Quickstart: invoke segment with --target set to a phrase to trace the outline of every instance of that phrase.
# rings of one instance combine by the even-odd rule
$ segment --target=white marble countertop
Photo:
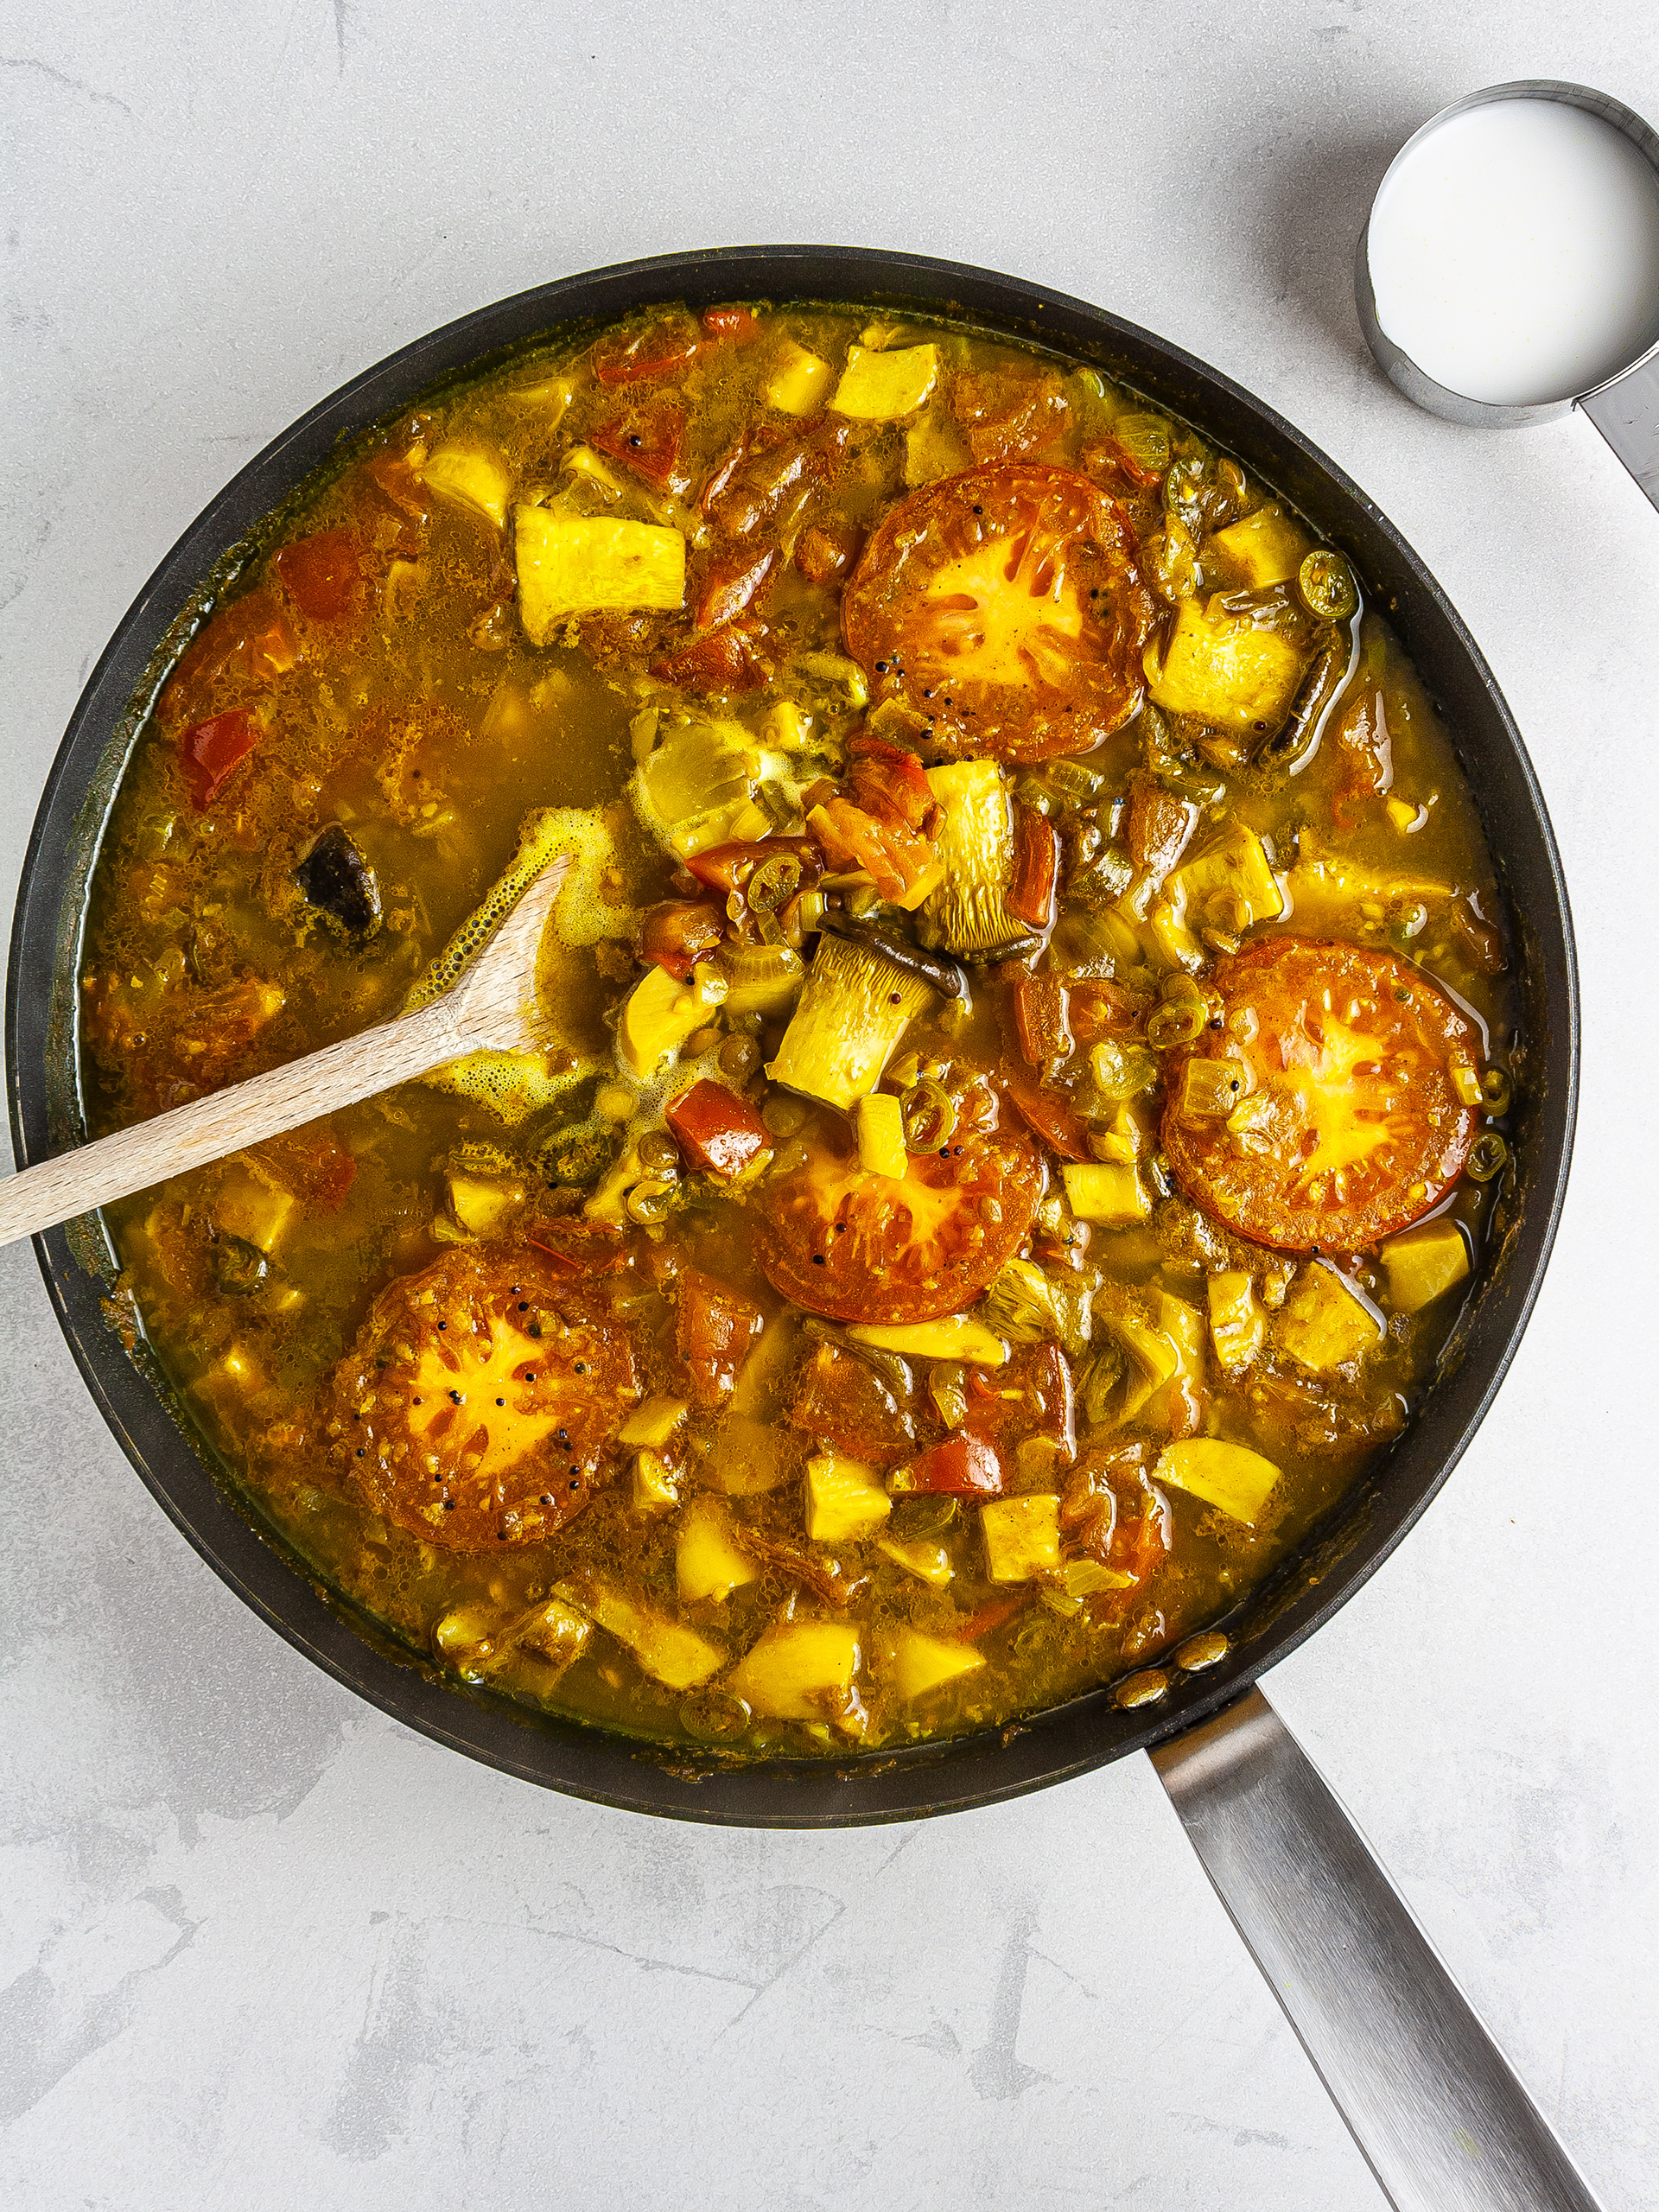
[[[1403,527],[1465,613],[1525,730],[1566,855],[1585,976],[1585,1098],[1567,1217],[1535,1322],[1476,1446],[1402,1551],[1269,1685],[1597,2185],[1624,2212],[1659,2196],[1659,1759],[1651,1620],[1659,1522],[1652,1424],[1655,852],[1659,522],[1583,422],[1491,436],[1414,414],[1373,372],[1350,302],[1352,243],[1390,149],[1434,108],[1478,84],[1534,74],[1580,79],[1659,115],[1659,60],[1648,0],[1458,10],[1418,0],[1175,1],[1044,15],[981,0],[760,8],[310,0],[305,5],[11,0],[2,77],[10,162],[0,642],[9,788],[0,806],[0,887],[9,902],[41,783],[83,679],[130,597],[199,506],[270,436],[339,381],[442,320],[550,276],[662,250],[763,238],[901,246],[1013,270],[1103,303],[1188,346],[1297,420]],[[1193,2212],[1368,2212],[1382,2201],[1138,1759],[1001,1809],[899,1829],[800,1837],[658,1825],[538,1794],[413,1737],[316,1673],[241,1607],[162,1519],[79,1388],[27,1249],[2,1254],[4,1738],[0,2201],[39,2209],[605,2206],[785,2210],[1122,2204]]]

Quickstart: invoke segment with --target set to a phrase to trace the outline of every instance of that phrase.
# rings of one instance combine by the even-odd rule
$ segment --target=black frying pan
[[[216,565],[335,448],[442,379],[560,322],[608,319],[653,302],[791,297],[912,304],[947,310],[1096,364],[1206,429],[1297,504],[1387,609],[1448,726],[1481,812],[1523,964],[1524,1064],[1509,1208],[1432,1396],[1390,1452],[1231,1622],[1227,1656],[1205,1672],[1155,1669],[1138,1704],[1102,1689],[1017,1726],[896,1752],[733,1766],[677,1749],[671,1758],[587,1726],[532,1714],[482,1690],[461,1690],[317,1586],[188,1428],[157,1373],[126,1353],[102,1316],[110,1255],[91,1220],[36,1238],[42,1271],[70,1346],[106,1420],[155,1497],[218,1574],[294,1646],[362,1696],[423,1733],[528,1781],[628,1809],[715,1822],[807,1827],[899,1820],[994,1802],[1151,1748],[1201,1854],[1382,2178],[1400,2204],[1539,2206],[1590,2202],[1554,2143],[1334,1804],[1252,1685],[1339,1607],[1400,1542],[1459,1460],[1514,1356],[1541,1281],[1565,1191],[1576,1103],[1580,1014],[1570,919],[1555,843],[1527,753],[1492,675],[1445,594],[1389,522],[1329,460],[1273,410],[1179,349],[1101,310],[1016,280],[952,264],[850,248],[753,247],[658,258],[563,280],[485,308],[407,346],[323,401],[243,469],[179,540],[123,620],[79,700],[49,777],[25,861],[14,930],[6,1014],[12,1128],[20,1166],[82,1138],[74,1054],[80,918],[104,823],[146,700],[176,645],[172,627]],[[1440,2046],[1430,2067],[1452,2101],[1433,2113],[1383,2085],[1402,2036]],[[1356,1945],[1381,1944],[1366,1971],[1393,1987],[1395,2018],[1378,2041],[1354,2037]],[[1346,1911],[1320,1974],[1311,1959],[1321,1917]],[[1465,2195],[1465,2184],[1503,2183],[1505,2146],[1517,2159],[1515,2192]],[[1306,1880],[1301,1895],[1285,1878],[1300,1850]],[[1456,2141],[1484,2145],[1478,2172]],[[1441,2161],[1422,2173],[1426,2142]]]

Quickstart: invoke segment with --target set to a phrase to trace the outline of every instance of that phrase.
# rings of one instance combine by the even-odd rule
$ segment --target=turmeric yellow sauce
[[[1225,1618],[1408,1421],[1473,1282],[1507,1161],[1515,1007],[1491,864],[1448,739],[1388,626],[1290,505],[1204,436],[1089,368],[957,324],[836,306],[752,304],[554,336],[367,435],[250,543],[161,688],[125,772],[95,880],[80,1001],[85,1090],[95,1129],[138,1120],[395,1016],[448,983],[548,859],[570,856],[540,962],[545,1052],[479,1057],[109,1210],[125,1313],[250,1498],[321,1579],[418,1654],[503,1694],[661,1743],[835,1755],[1002,1723],[1141,1669],[1214,1657]]]

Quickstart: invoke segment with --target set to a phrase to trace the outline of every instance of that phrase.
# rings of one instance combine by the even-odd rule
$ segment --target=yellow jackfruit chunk
[[[1285,912],[1285,901],[1260,836],[1236,817],[1230,817],[1218,836],[1173,874],[1169,887],[1182,897],[1185,920],[1208,922],[1238,933],[1259,922],[1278,919]]]
[[[442,1618],[434,1631],[434,1644],[466,1680],[484,1681],[526,1654],[538,1662],[537,1687],[547,1687],[546,1668],[562,1675],[582,1652],[593,1636],[593,1624],[587,1617],[558,1599],[550,1598],[524,1613],[504,1621],[497,1607],[480,1604],[457,1607]]]
[[[649,1448],[658,1452],[666,1446],[685,1417],[688,1410],[686,1401],[657,1394],[646,1399],[629,1414],[618,1433],[618,1441],[626,1446]]]
[[[1029,936],[1029,925],[1009,914],[1003,896],[1011,881],[1014,861],[1014,817],[1006,775],[998,761],[980,759],[938,765],[925,772],[930,788],[944,815],[933,834],[940,874],[936,887],[931,888],[921,912],[924,940],[960,954],[988,954]]]
[[[1224,556],[1249,586],[1258,588],[1294,579],[1313,542],[1286,511],[1275,502],[1216,533],[1210,544]]]
[[[949,1551],[935,1539],[919,1538],[904,1541],[887,1537],[878,1538],[875,1548],[889,1560],[931,1587],[940,1588],[948,1585],[954,1575]]]
[[[851,1339],[909,1357],[960,1361],[987,1366],[1003,1366],[1010,1357],[1008,1343],[981,1323],[963,1314],[953,1314],[931,1322],[890,1325],[863,1324],[852,1325],[847,1332]]]
[[[1445,1217],[1420,1224],[1382,1243],[1380,1255],[1387,1275],[1389,1300],[1396,1313],[1413,1314],[1429,1304],[1469,1275],[1470,1265],[1466,1243],[1455,1221]]]
[[[1217,594],[1203,605],[1196,598],[1181,601],[1160,661],[1156,643],[1147,647],[1143,661],[1151,697],[1166,712],[1197,716],[1224,729],[1245,732],[1262,725],[1269,730],[1278,728],[1295,696],[1306,665],[1305,653],[1273,631],[1228,613]]]
[[[786,1624],[767,1633],[734,1669],[727,1686],[760,1717],[832,1722],[859,1733],[848,1707],[861,1652],[856,1630],[849,1622],[804,1621]]]
[[[981,1508],[981,1519],[990,1579],[995,1581],[1020,1581],[1060,1567],[1058,1495],[1039,1493],[997,1500]]]
[[[986,1664],[983,1656],[969,1643],[931,1637],[914,1630],[905,1630],[898,1636],[892,1661],[885,1672],[887,1683],[903,1700],[911,1701]]]
[[[679,1503],[678,1484],[672,1469],[652,1450],[642,1450],[636,1454],[632,1489],[632,1503],[635,1512],[650,1515],[670,1511]]]
[[[868,946],[826,933],[821,934],[802,996],[766,1074],[772,1081],[844,1111],[876,1087],[890,1057],[912,1020],[934,1001],[932,987]]]
[[[807,1533],[813,1541],[830,1544],[867,1538],[886,1522],[893,1507],[875,1471],[863,1462],[834,1451],[807,1460]]]
[[[1248,1525],[1254,1526],[1280,1476],[1280,1470],[1266,1459],[1243,1446],[1221,1440],[1197,1438],[1172,1444],[1160,1455],[1154,1478],[1205,1501]]]
[[[1236,1372],[1258,1355],[1266,1336],[1266,1314],[1255,1298],[1254,1277],[1244,1270],[1226,1270],[1209,1277],[1207,1289],[1211,1333],[1218,1362],[1230,1373]]]
[[[705,1599],[724,1599],[733,1590],[759,1579],[760,1567],[735,1541],[726,1510],[711,1502],[702,1501],[689,1508],[678,1533],[676,1551],[676,1570],[678,1592],[683,1602],[694,1603]]]
[[[800,417],[815,411],[822,404],[835,373],[829,363],[793,340],[785,339],[779,349],[765,394],[766,404],[779,411]]]
[[[556,625],[573,614],[604,609],[677,610],[684,603],[685,537],[676,529],[626,520],[586,518],[547,508],[520,505],[515,511],[516,552],[520,618],[532,644],[543,645]]]
[[[524,1184],[515,1179],[486,1178],[461,1172],[452,1172],[446,1177],[446,1195],[451,1213],[457,1225],[470,1236],[487,1236],[525,1201]]]
[[[1133,1164],[1105,1162],[1062,1165],[1061,1172],[1068,1204],[1077,1218],[1111,1226],[1127,1226],[1147,1218],[1151,1211],[1151,1198]]]
[[[1383,1327],[1378,1317],[1340,1272],[1320,1260],[1305,1265],[1292,1287],[1279,1316],[1276,1336],[1279,1346],[1313,1372],[1326,1372],[1356,1360],[1381,1340]]]
[[[269,1255],[280,1242],[296,1210],[296,1201],[290,1193],[273,1187],[239,1169],[232,1169],[226,1176],[209,1211],[219,1233],[236,1237]]]
[[[491,447],[445,441],[429,453],[416,472],[428,487],[447,499],[486,518],[498,529],[504,527],[512,486],[511,474],[500,455]]]
[[[871,1093],[857,1101],[854,1113],[860,1166],[867,1172],[896,1179],[905,1176],[908,1161],[899,1098],[888,1093]]]
[[[637,1076],[645,1080],[658,1072],[696,1030],[705,1026],[728,995],[726,976],[709,963],[697,963],[688,982],[681,983],[661,967],[652,966],[625,1000],[616,1030],[619,1053],[625,1065]]]
[[[934,344],[925,344],[882,353],[855,345],[849,348],[847,361],[830,406],[835,411],[859,420],[893,420],[912,413],[927,399],[938,379],[939,366],[938,349]]]
[[[1129,1421],[1165,1386],[1180,1377],[1183,1368],[1183,1349],[1162,1327],[1156,1327],[1135,1313],[1100,1315],[1109,1333],[1129,1353],[1135,1370],[1127,1380],[1121,1419]]]
[[[552,1594],[576,1605],[631,1650],[642,1670],[672,1690],[690,1689],[705,1682],[725,1662],[726,1652],[702,1637],[605,1585],[561,1585]]]
[[[755,791],[763,779],[780,779],[788,764],[783,756],[759,745],[749,731],[735,721],[700,718],[675,723],[644,756],[629,784],[630,796],[644,825],[660,844],[683,861],[715,844],[741,837],[761,838],[771,833],[772,822],[755,804]]]

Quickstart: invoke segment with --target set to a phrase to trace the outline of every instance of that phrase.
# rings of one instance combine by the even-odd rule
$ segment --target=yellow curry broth
[[[664,372],[607,384],[594,370],[653,324],[554,343],[442,392],[344,457],[250,561],[163,693],[125,772],[95,881],[82,986],[89,1118],[112,1128],[391,1017],[509,864],[535,809],[587,809],[596,823],[586,900],[543,964],[553,1036],[545,1060],[496,1086],[407,1084],[319,1126],[108,1210],[130,1307],[187,1407],[315,1573],[415,1647],[504,1692],[660,1741],[840,1751],[1007,1720],[1152,1662],[1229,1610],[1299,1541],[1402,1424],[1429,1381],[1475,1271],[1413,1308],[1440,1250],[1346,1255],[1334,1311],[1363,1348],[1325,1368],[1289,1351],[1331,1345],[1318,1262],[1242,1244],[1170,1185],[1157,1137],[1164,1089],[1145,1022],[1189,969],[1203,987],[1231,944],[1290,934],[1394,951],[1484,1024],[1484,1109],[1502,1119],[1515,1021],[1491,869],[1451,747],[1400,646],[1376,613],[1317,633],[1281,570],[1315,541],[1266,486],[1096,372],[957,326],[841,308],[760,307]],[[766,1080],[792,1007],[735,1013],[717,999],[648,1081],[618,1058],[617,1005],[645,973],[633,937],[644,909],[709,894],[648,832],[624,787],[679,727],[717,722],[766,760],[746,836],[810,834],[789,805],[816,778],[844,793],[877,677],[843,652],[838,602],[861,538],[906,493],[968,467],[1028,460],[1091,471],[1133,522],[1143,551],[1154,702],[1085,757],[1008,768],[1012,798],[1057,830],[1064,870],[1058,920],[1002,966],[969,964],[967,1006],[932,999],[876,1077],[889,1096],[935,1080],[960,1114],[1019,1129],[1001,1077],[1049,1086],[1142,1212],[1084,1220],[1053,1152],[1020,1259],[1041,1281],[999,1279],[970,1308],[1013,1354],[1005,1370],[865,1344],[781,1300],[756,1263],[754,1215],[815,1127],[849,1125]],[[598,1288],[631,1337],[644,1405],[691,1403],[659,1446],[613,1444],[591,1502],[550,1539],[471,1554],[410,1535],[378,1511],[330,1414],[330,1386],[384,1287],[461,1249],[502,1250],[595,1211],[617,1223],[629,1262]],[[776,550],[756,595],[700,632],[683,614],[616,607],[558,619],[537,647],[518,618],[512,509],[677,532],[690,543],[692,604],[720,585],[715,559],[758,538]],[[1021,1578],[994,1579],[983,1499],[908,1491],[903,1470],[952,1434],[945,1414],[998,1389],[1057,1341],[1077,1402],[1069,1438],[1022,1438],[1018,1400],[998,1443],[1007,1497],[1060,1499],[1058,1548]],[[1339,635],[1341,684],[1294,773],[1256,750],[1251,707],[1194,715],[1171,639],[1192,637],[1302,657]],[[1282,912],[1179,904],[1133,849],[1133,795],[1152,787],[1185,805],[1189,856],[1238,824],[1264,839]],[[791,1417],[824,1349],[897,1423],[837,1535],[814,1537],[836,1451]],[[664,1144],[663,1106],[692,1074],[744,1094],[765,1121],[766,1155],[735,1189]],[[1116,982],[1137,1012],[1107,1040],[1033,1065],[1021,1055],[1009,992],[1018,976]],[[695,1403],[680,1330],[693,1274],[749,1302],[762,1326],[720,1403]],[[1157,1472],[1183,1434],[1241,1444],[1279,1470],[1254,1525]],[[373,874],[381,919],[366,941],[333,925],[297,878],[330,823]],[[351,611],[317,617],[283,583],[282,547],[333,531],[356,550]],[[251,749],[198,805],[178,764],[202,725],[241,714],[257,729]],[[926,931],[843,862],[816,895],[911,938]],[[1460,1179],[1445,1208],[1477,1258],[1500,1173]],[[912,704],[890,701],[868,725],[926,762],[942,757]],[[714,636],[731,689],[676,664]]]

